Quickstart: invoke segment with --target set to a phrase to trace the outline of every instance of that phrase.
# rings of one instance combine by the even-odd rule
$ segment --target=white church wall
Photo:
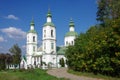
[[[56,67],[56,55],[48,55],[46,54],[42,56],[42,62],[45,62],[47,67],[49,63],[53,64],[50,66],[55,67]]]
[[[74,36],[67,36],[69,37],[65,37],[64,42],[65,46],[74,45],[74,41],[76,37]]]
[[[43,47],[43,51],[45,51],[45,52],[50,54],[52,52],[56,53],[56,33],[55,28],[50,26],[45,26],[47,27],[43,27],[43,45],[42,43]],[[51,44],[55,45],[54,46],[53,50],[52,48],[51,50]],[[51,36],[51,29],[53,32],[53,36]]]
[[[70,31],[74,31],[74,27],[70,27],[69,30]]]
[[[63,58],[65,63],[65,67],[67,67],[66,62],[66,57],[63,55],[57,55],[57,67],[60,68],[61,67],[60,63],[60,59]]]

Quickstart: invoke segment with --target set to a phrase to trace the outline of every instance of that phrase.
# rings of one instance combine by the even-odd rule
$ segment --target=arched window
[[[44,37],[46,37],[46,30],[44,30]]]
[[[33,36],[33,42],[35,42],[35,36]]]
[[[53,30],[51,30],[51,37],[53,37]]]

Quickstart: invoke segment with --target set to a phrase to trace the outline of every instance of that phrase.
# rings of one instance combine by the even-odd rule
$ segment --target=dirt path
[[[103,79],[90,78],[82,76],[72,75],[74,74],[67,73],[67,68],[58,68],[60,69],[56,69],[48,70],[47,73],[51,75],[55,76],[59,78],[66,78],[72,80],[101,80]]]

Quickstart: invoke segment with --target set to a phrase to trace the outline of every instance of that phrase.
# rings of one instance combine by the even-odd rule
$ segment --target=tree
[[[65,67],[65,63],[63,57],[62,59],[61,57],[60,62],[61,67]]]
[[[9,70],[9,66],[13,61],[13,59],[12,54],[11,56],[8,52],[5,56],[6,56],[5,63],[7,66],[8,64],[8,68]]]
[[[97,9],[98,7],[97,16],[96,20],[100,22],[100,25],[101,23],[104,28],[105,26],[105,22],[106,24],[108,20],[114,19],[118,19],[120,16],[120,7],[119,7],[120,5],[120,1],[118,0],[97,0],[98,4],[98,5]]]
[[[105,24],[105,20],[109,18],[109,8],[108,4],[109,0],[98,0],[98,5],[97,9],[98,7],[97,15],[97,19],[95,20],[99,21],[102,26],[106,25]]]
[[[5,58],[6,58],[4,53],[3,53],[1,54],[0,55],[0,70],[4,70],[6,67],[5,62]]]
[[[76,38],[74,46],[69,46],[67,49],[65,54],[68,60],[68,67],[76,71],[87,72],[92,72],[95,74],[99,73],[105,75],[113,76],[118,77],[120,77],[120,72],[119,74],[120,68],[120,6],[120,0],[98,0],[98,5],[97,20],[101,22],[96,25],[91,27],[86,32],[79,35],[78,38]]]
[[[13,57],[13,63],[15,64],[15,68],[17,64],[19,64],[19,68],[20,68],[21,56],[21,50],[17,44],[14,45],[8,50],[12,53]]]

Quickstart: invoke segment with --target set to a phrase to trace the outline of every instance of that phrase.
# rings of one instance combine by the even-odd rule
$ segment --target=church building
[[[53,24],[52,19],[52,15],[50,11],[49,9],[46,17],[46,22],[43,26],[42,31],[42,45],[40,46],[38,46],[38,35],[35,29],[35,24],[33,20],[31,21],[30,25],[30,29],[27,33],[26,39],[27,37],[26,44],[26,54],[23,58],[22,56],[21,66],[19,67],[27,69],[30,68],[35,68],[35,67],[39,68],[46,69],[50,67],[53,68],[57,68],[61,67],[60,62],[61,59],[63,59],[65,63],[65,67],[67,67],[66,62],[65,51],[67,47],[67,46],[72,45],[74,45],[75,38],[79,35],[75,32],[75,26],[73,21],[71,18],[69,25],[69,32],[66,33],[64,37],[64,46],[60,47],[57,47],[56,44],[56,26]]]

